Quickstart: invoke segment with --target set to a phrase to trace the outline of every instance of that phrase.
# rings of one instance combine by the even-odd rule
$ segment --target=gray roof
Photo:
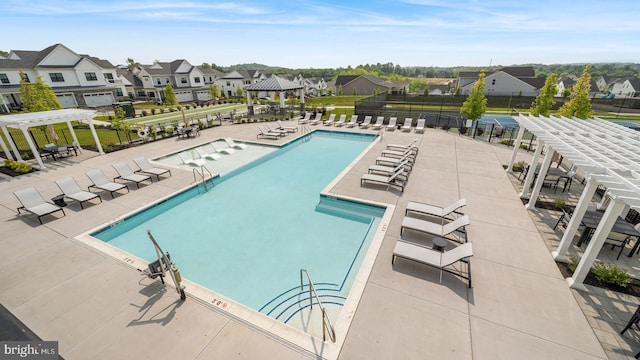
[[[288,90],[301,89],[304,87],[296,83],[274,75],[272,77],[251,85],[245,87],[245,90],[252,91],[279,91]]]

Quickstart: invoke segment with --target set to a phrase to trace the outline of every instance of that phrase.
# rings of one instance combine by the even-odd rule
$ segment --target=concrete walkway
[[[511,150],[428,128],[424,135],[388,132],[335,186],[330,192],[396,205],[396,211],[386,228],[386,234],[338,359],[552,359],[604,359],[608,357],[555,264],[529,213],[525,209],[502,166],[507,163]],[[173,176],[140,188],[81,210],[75,203],[66,208],[67,216],[56,219],[46,218],[43,226],[29,216],[16,216],[19,203],[11,192],[34,185],[47,199],[60,193],[53,180],[72,175],[83,187],[90,184],[84,173],[94,167],[114,175],[110,163],[140,156],[152,157],[229,135],[238,140],[255,141],[256,125],[225,125],[203,131],[199,138],[183,140],[172,138],[101,156],[84,155],[82,159],[0,183],[0,226],[2,230],[0,268],[0,302],[45,340],[59,340],[61,355],[66,359],[99,359],[170,358],[189,359],[230,358],[261,359],[266,358],[289,359],[316,358],[324,351],[319,347],[316,355],[233,317],[207,303],[191,297],[182,303],[173,289],[139,275],[121,259],[115,259],[73,239],[77,235],[181,189],[194,181],[190,170],[172,170]],[[472,218],[467,234],[475,249],[472,261],[473,287],[446,273],[439,282],[439,271],[400,259],[391,265],[392,250],[400,235],[400,225],[407,201],[414,200],[444,205],[464,196],[469,204],[464,210]],[[360,186],[360,177],[388,143],[407,143],[417,137],[421,139],[419,155],[404,194],[375,185]],[[409,241],[429,241],[414,235]]]

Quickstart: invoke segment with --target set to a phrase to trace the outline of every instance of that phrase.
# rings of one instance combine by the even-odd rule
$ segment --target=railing
[[[313,299],[315,298],[321,310],[322,314],[323,336],[323,341],[326,341],[326,334],[328,333],[330,340],[335,343],[336,339],[335,331],[332,324],[320,299],[317,293],[313,282],[307,270],[305,269],[301,269],[300,274],[301,290],[304,286],[303,281],[303,273],[305,273],[307,277],[309,284],[309,297],[311,310],[313,307]]]
[[[193,169],[194,182],[198,182],[198,175],[200,179],[206,191],[207,189],[207,183],[205,174],[205,170],[207,174],[208,173],[210,178],[213,178],[213,176],[209,169],[203,165],[202,165],[199,171],[197,167]]]
[[[301,128],[301,134],[307,134],[311,132],[311,128],[307,125],[302,125]]]

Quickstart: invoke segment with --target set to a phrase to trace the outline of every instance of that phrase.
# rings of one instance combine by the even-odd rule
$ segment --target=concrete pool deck
[[[333,188],[330,192],[397,206],[386,228],[383,242],[339,354],[338,359],[538,359],[543,358],[604,359],[608,357],[551,256],[533,220],[519,198],[501,164],[506,164],[512,150],[429,128],[424,134],[384,132],[381,142],[373,146]],[[111,163],[140,156],[154,157],[226,136],[239,140],[255,141],[256,124],[225,125],[202,131],[200,137],[185,139],[170,138],[97,157],[86,151],[76,159],[70,158],[46,170],[0,182],[0,218],[2,229],[0,271],[0,302],[44,340],[59,341],[61,355],[66,359],[177,358],[181,359],[236,358],[256,359],[261,358],[298,359],[318,357],[192,297],[182,303],[173,288],[139,275],[133,268],[74,239],[80,234],[194,183],[191,170],[172,170],[172,176],[112,198],[107,195],[100,203],[81,209],[76,203],[66,207],[66,217],[45,217],[42,226],[30,215],[17,216],[18,201],[11,192],[33,185],[48,199],[60,193],[53,180],[72,176],[84,187],[90,184],[84,173],[95,167],[115,176]],[[474,247],[472,263],[473,287],[446,273],[439,282],[439,271],[400,259],[392,267],[391,254],[400,234],[400,225],[407,201],[421,201],[443,205],[463,197],[467,199],[466,213],[472,218],[467,234]],[[360,187],[360,177],[388,143],[406,143],[420,137],[420,151],[404,193],[371,184]],[[290,141],[291,135],[278,142]]]

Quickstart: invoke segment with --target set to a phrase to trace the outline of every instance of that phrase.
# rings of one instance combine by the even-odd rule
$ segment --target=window
[[[183,84],[187,84],[187,79],[186,77],[182,77],[181,79],[180,77],[180,82]]]
[[[230,81],[227,81],[226,84],[226,86],[231,86],[231,85]]]
[[[165,84],[169,84],[170,82],[170,78],[166,77],[168,78],[165,78]]]
[[[30,83],[30,78],[29,80],[28,74],[24,73],[26,74],[23,74],[23,79],[26,81],[24,82]]]
[[[200,83],[201,82],[199,77],[195,77],[194,80],[195,83]]]
[[[87,81],[97,81],[97,76],[95,72],[85,72],[85,77]]]
[[[0,73],[0,82],[3,84],[9,84],[10,82],[8,78],[7,74],[2,73],[1,75]]]
[[[62,73],[49,73],[50,78],[52,82],[64,82],[64,78]]]
[[[113,74],[109,73],[104,73],[104,77],[107,82],[114,83],[114,79]]]
[[[115,88],[115,92],[116,96],[121,96],[119,97],[123,96],[123,92],[121,88]]]
[[[161,81],[162,80],[158,78],[157,81],[157,85],[162,85]]]
[[[495,85],[496,83],[496,79],[493,79],[492,81],[492,85]]]
[[[144,90],[140,90],[137,92],[138,96],[143,97],[147,96],[146,95],[146,92]]]
[[[250,85],[251,83],[251,81],[250,80],[246,80],[244,81],[245,85]]]

